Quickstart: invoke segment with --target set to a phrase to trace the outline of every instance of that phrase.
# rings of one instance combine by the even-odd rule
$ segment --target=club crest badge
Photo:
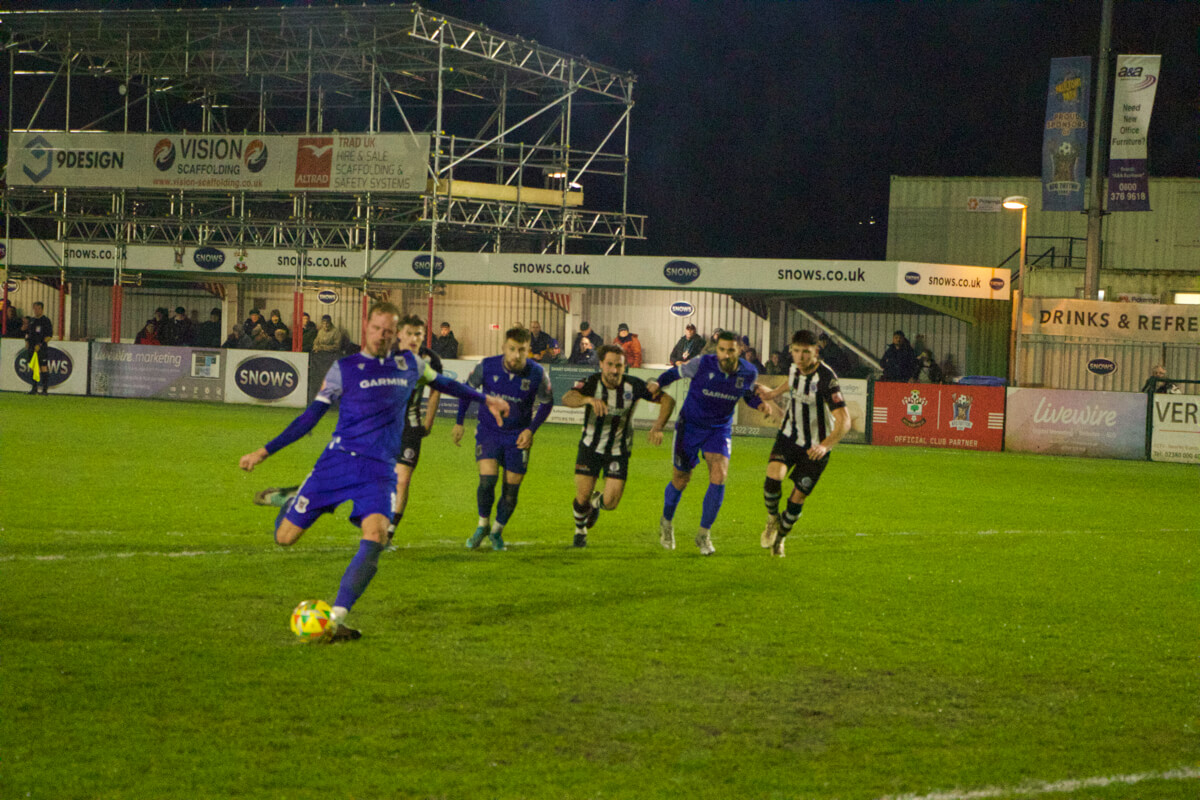
[[[960,432],[972,428],[973,424],[970,418],[972,398],[964,394],[952,395],[952,411],[953,415],[949,425],[954,429]]]
[[[928,402],[928,399],[921,396],[919,390],[913,389],[908,396],[904,398],[905,412],[905,417],[902,421],[903,424],[911,428],[923,426],[927,421],[923,415],[924,408]]]
[[[521,391],[529,391],[531,387],[531,383],[530,379],[523,379],[521,382]]]

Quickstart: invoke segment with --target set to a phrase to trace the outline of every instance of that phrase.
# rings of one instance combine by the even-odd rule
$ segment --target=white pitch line
[[[1200,768],[1182,767],[1174,770],[1125,775],[1105,776],[1049,782],[1033,782],[1007,787],[988,787],[972,790],[937,791],[923,795],[911,794],[885,796],[878,800],[987,800],[991,798],[1032,796],[1055,793],[1069,793],[1085,789],[1101,788],[1113,785],[1131,785],[1150,780],[1175,781],[1200,779]]]

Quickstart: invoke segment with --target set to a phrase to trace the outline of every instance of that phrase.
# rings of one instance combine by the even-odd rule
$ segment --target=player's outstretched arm
[[[269,454],[265,447],[261,447],[256,450],[241,457],[239,462],[239,466],[243,471],[251,472],[256,466],[267,458]]]
[[[497,426],[503,426],[503,418],[508,416],[510,412],[510,407],[508,402],[501,397],[489,395],[485,399],[486,406],[496,422]]]
[[[461,446],[461,441],[464,434],[464,426],[460,423],[456,423],[451,430],[451,437],[452,443],[456,446]]]
[[[779,386],[772,389],[762,384],[755,383],[755,391],[759,398],[765,401],[772,400],[784,393],[789,389],[788,383],[785,379]]]

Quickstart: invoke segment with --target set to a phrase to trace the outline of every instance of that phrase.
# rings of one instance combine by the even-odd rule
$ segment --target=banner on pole
[[[1043,145],[1043,211],[1084,211],[1084,182],[1088,127],[1091,65],[1091,57],[1080,57],[1052,59],[1047,98]]]
[[[1117,60],[1110,148],[1109,176],[1107,211],[1150,211],[1147,166],[1147,146],[1148,132],[1161,62],[1160,55],[1120,55]]]

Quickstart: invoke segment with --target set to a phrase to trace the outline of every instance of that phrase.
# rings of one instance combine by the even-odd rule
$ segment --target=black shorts
[[[806,449],[781,435],[777,435],[770,454],[769,461],[782,463],[787,466],[790,477],[797,489],[807,496],[813,491],[829,461],[829,454],[819,460],[810,460]]]
[[[424,428],[420,426],[406,426],[403,431],[400,451],[397,455],[397,463],[415,469],[419,461],[422,440],[424,436]]]
[[[578,450],[575,470],[575,474],[593,477],[599,477],[603,471],[605,477],[622,481],[626,480],[628,472],[629,455],[605,455],[594,451],[580,444]]]

